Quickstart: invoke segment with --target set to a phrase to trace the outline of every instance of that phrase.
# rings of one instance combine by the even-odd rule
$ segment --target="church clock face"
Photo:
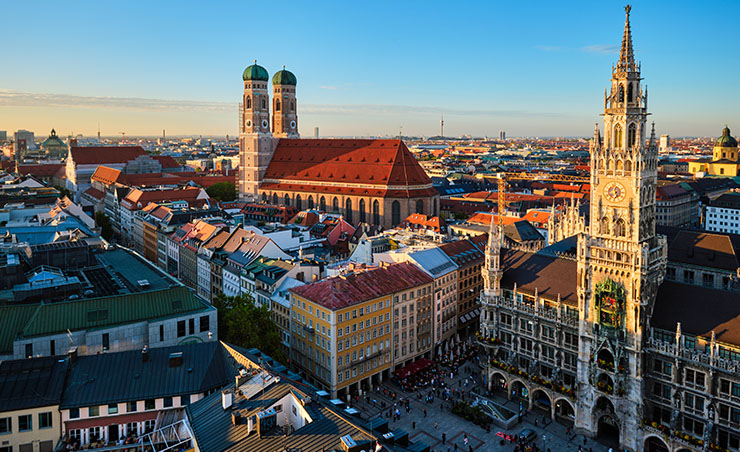
[[[625,189],[623,185],[617,182],[609,182],[605,187],[603,191],[605,197],[608,201],[613,202],[621,202],[625,198],[626,194]]]

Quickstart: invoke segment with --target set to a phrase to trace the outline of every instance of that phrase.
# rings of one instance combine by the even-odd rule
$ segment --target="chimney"
[[[77,359],[78,353],[77,347],[72,347],[74,348],[69,349],[67,354],[70,364],[74,363]]]
[[[229,409],[232,405],[233,399],[233,394],[232,392],[228,390],[224,390],[223,392],[222,390],[222,406],[224,410],[225,410]],[[238,423],[236,419],[234,419],[234,425],[237,425]],[[234,413],[233,416],[237,416],[238,418],[238,414]]]
[[[169,367],[171,368],[178,367],[182,365],[183,359],[183,352],[174,352],[169,354]]]
[[[146,344],[141,351],[142,355],[142,360],[143,362],[147,362],[149,360],[149,356],[148,347]]]
[[[237,425],[241,424],[241,415],[235,412],[233,412],[232,415],[232,421],[233,425]]]

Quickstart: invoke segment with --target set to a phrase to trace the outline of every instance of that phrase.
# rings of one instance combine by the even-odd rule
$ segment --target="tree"
[[[95,221],[97,226],[101,228],[101,237],[104,239],[109,241],[113,235],[113,230],[112,225],[109,218],[103,211],[95,213]]]
[[[243,295],[228,297],[219,292],[213,300],[213,306],[217,309],[218,315],[219,336],[221,340],[246,348],[257,348],[280,362],[285,362],[287,357],[283,351],[279,329],[272,319],[271,313],[266,306],[257,306],[251,296]]]
[[[236,188],[234,183],[228,182],[220,182],[212,185],[206,189],[206,191],[210,197],[217,199],[218,201],[225,202],[232,201],[236,199]]]
[[[57,189],[60,193],[60,196],[61,198],[68,197],[71,195],[71,191],[68,189],[64,187],[58,185],[54,185],[53,188]]]

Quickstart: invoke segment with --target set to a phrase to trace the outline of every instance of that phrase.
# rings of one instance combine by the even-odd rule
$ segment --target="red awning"
[[[425,358],[419,360],[411,363],[399,369],[394,372],[399,378],[406,378],[418,372],[429,368],[433,366],[435,362]]]
[[[147,411],[149,412],[134,413],[114,416],[96,417],[78,420],[66,421],[66,431],[73,429],[83,429],[93,427],[106,427],[113,424],[123,425],[134,422],[143,422],[149,420],[156,420],[158,412],[156,411]]]

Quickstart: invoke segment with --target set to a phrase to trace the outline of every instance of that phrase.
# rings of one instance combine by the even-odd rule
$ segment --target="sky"
[[[0,71],[0,130],[28,129],[43,137],[54,127],[60,135],[101,133],[106,136],[162,135],[235,135],[238,129],[237,108],[242,92],[241,72],[256,59],[272,75],[284,65],[297,76],[298,121],[300,134],[311,137],[318,126],[322,136],[436,135],[443,115],[446,135],[497,136],[502,129],[510,136],[590,136],[603,108],[603,95],[616,60],[624,26],[624,2],[611,1],[376,1],[370,2],[272,1],[156,1],[3,2],[3,25],[0,32],[3,65]],[[717,136],[725,124],[740,133],[740,40],[731,18],[740,16],[740,1],[641,0],[632,3],[631,25],[636,59],[642,63],[642,75],[649,91],[648,106],[658,133],[675,136]]]

